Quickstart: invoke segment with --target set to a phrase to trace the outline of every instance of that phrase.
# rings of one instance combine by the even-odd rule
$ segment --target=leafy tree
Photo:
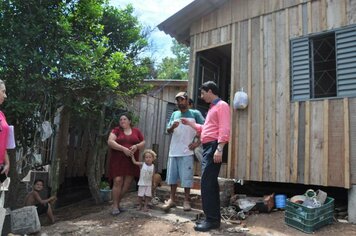
[[[134,8],[130,4],[124,9],[120,10],[114,7],[108,6],[104,9],[103,19],[102,17],[101,23],[105,26],[103,32],[109,39],[108,45],[111,53],[116,51],[125,52],[129,57],[134,58],[138,55],[144,50],[148,43],[146,39],[147,33],[139,23],[137,18],[133,16]]]
[[[180,67],[182,71],[186,72],[188,71],[189,61],[190,51],[189,47],[186,46],[177,42],[174,38],[173,40],[173,45],[171,49],[173,54],[176,56],[178,66]]]
[[[157,77],[157,71],[155,67],[155,63],[151,58],[147,57],[142,59],[142,63],[147,67],[149,71],[147,76],[146,77],[147,80],[154,79],[158,78]]]
[[[172,58],[168,57],[163,58],[162,62],[158,65],[157,74],[157,78],[163,80],[187,80],[188,78],[189,53],[189,47],[188,49],[185,45],[179,44],[175,39],[171,42],[173,42],[173,46],[171,47],[172,53],[176,56]]]
[[[106,134],[115,110],[119,108],[125,109],[125,101],[145,91],[145,87],[141,85],[142,80],[147,77],[150,69],[145,61],[139,58],[139,54],[144,50],[147,45],[145,31],[133,15],[133,9],[130,5],[121,10],[109,6],[106,0],[2,0],[0,4],[0,77],[5,80],[9,97],[4,109],[8,118],[16,127],[16,138],[20,146],[24,147],[26,154],[26,149],[38,145],[38,126],[45,120],[53,120],[57,108],[63,107],[69,115],[64,117],[79,120],[78,124],[86,124],[89,133],[93,133],[92,145],[92,155],[88,165],[94,173],[87,173],[91,181],[93,196],[98,180],[97,162],[105,142]],[[59,144],[65,145],[67,136],[63,133],[64,140],[59,140]],[[90,122],[98,125],[93,127]]]

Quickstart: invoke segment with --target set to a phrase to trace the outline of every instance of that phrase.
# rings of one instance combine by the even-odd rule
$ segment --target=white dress
[[[154,164],[153,164],[149,166],[145,164],[147,163],[143,163],[143,164],[140,171],[140,177],[138,183],[139,188],[138,191],[138,196],[142,197],[145,196],[151,197],[152,195],[152,180],[154,172]]]

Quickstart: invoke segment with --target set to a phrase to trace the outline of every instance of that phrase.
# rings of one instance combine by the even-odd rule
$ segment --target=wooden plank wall
[[[232,91],[238,91],[242,86],[249,96],[249,105],[247,109],[234,111],[232,115],[232,133],[229,154],[227,177],[259,181],[287,182],[350,188],[350,184],[356,184],[356,150],[351,144],[356,142],[356,98],[342,98],[313,100],[305,102],[290,102],[289,40],[293,38],[311,33],[315,33],[356,23],[356,1],[340,0],[291,0],[287,1],[277,0],[262,1],[254,0],[231,0],[221,8],[196,22],[191,29],[193,58],[192,63],[196,52],[231,43],[232,47],[232,78],[231,85]]]
[[[215,29],[223,27],[232,23],[250,19],[256,17],[276,11],[298,5],[307,2],[314,0],[230,0],[223,5],[218,9],[203,17],[198,21],[194,22],[192,26],[190,31],[191,35],[195,35]]]
[[[278,11],[275,16],[276,24],[275,28],[276,32],[276,36],[274,40],[276,44],[275,59],[275,115],[275,129],[276,138],[275,142],[276,146],[276,153],[275,157],[276,161],[276,181],[281,182],[285,182],[290,179],[288,168],[289,164],[289,158],[286,158],[290,152],[290,143],[288,142],[290,133],[290,110],[284,108],[289,107],[289,102],[288,98],[290,97],[289,82],[286,78],[289,78],[289,64],[287,58],[289,58],[289,44],[287,35],[288,29],[286,20],[287,16],[287,11]],[[278,42],[282,39],[284,42],[280,43]]]
[[[258,137],[259,133],[263,134],[260,118],[263,111],[264,106],[259,106],[262,104],[263,90],[263,81],[260,80],[262,71],[261,68],[260,60],[254,61],[252,67],[252,58],[258,58],[263,57],[263,51],[261,51],[261,37],[251,37],[251,35],[259,35],[263,26],[260,18],[255,18],[249,21],[251,34],[249,34],[249,38],[251,38],[250,44],[251,52],[249,54],[249,65],[251,65],[251,73],[249,76],[251,87],[249,86],[247,91],[252,91],[250,92],[257,95],[254,97],[250,97],[249,102],[258,104],[255,106],[248,106],[248,110],[250,122],[249,127],[251,127],[250,136],[248,142],[250,143],[248,152],[250,156],[249,173],[250,178],[258,179],[260,171],[258,167],[259,167],[260,157],[263,157],[262,152],[264,151],[259,148],[262,144],[263,140],[257,139],[252,144],[252,137]]]
[[[166,84],[162,83],[162,85],[158,87],[154,87],[152,91],[149,95],[143,95],[134,100],[131,109],[141,117],[137,126],[143,133],[146,141],[145,148],[156,149],[158,158],[156,162],[156,170],[161,174],[163,169],[166,169],[168,157],[170,140],[170,136],[165,132],[167,123],[166,122],[167,117],[166,115],[168,103],[175,103],[175,95],[180,91],[187,91],[187,82],[182,86],[170,85],[168,81]]]
[[[91,140],[95,140],[95,133],[90,131],[89,127],[93,125],[88,121],[83,123],[79,123],[75,120],[71,120],[71,127],[69,131],[68,146],[67,156],[62,159],[61,166],[60,183],[64,182],[66,178],[78,177],[82,177],[86,176],[87,172],[87,163],[89,156],[92,152],[91,148],[92,146]],[[107,170],[104,166],[107,160],[103,160],[103,163],[100,163],[100,167],[105,175]]]
[[[248,142],[247,124],[249,119],[248,118],[248,113],[240,113],[239,116],[239,122],[237,122],[237,129],[239,130],[238,134],[239,138],[237,138],[238,147],[246,147]],[[244,21],[239,24],[240,35],[238,39],[240,48],[239,52],[240,58],[247,58],[248,50],[248,33],[249,26],[248,21]],[[247,159],[240,159],[240,163],[237,167],[236,171],[240,173],[240,177],[241,176],[245,177],[248,171],[246,167],[247,163]],[[248,68],[247,64],[248,60],[236,60],[239,64],[239,73],[247,75],[248,73]],[[237,155],[247,157],[248,150],[245,148],[237,148]],[[242,87],[246,92],[248,84],[248,80],[244,80],[243,83],[237,84],[236,90],[240,90]]]

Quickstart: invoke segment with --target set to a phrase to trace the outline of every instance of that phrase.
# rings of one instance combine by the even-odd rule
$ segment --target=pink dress
[[[131,158],[126,156],[124,152],[112,149],[110,149],[109,170],[109,180],[112,181],[115,177],[120,176],[130,176],[139,177],[140,169],[137,165],[133,164]],[[130,135],[126,135],[120,127],[115,127],[111,132],[117,136],[115,141],[119,144],[123,146],[128,148],[134,145],[139,143],[144,140],[143,134],[136,128],[132,128],[132,132]],[[139,161],[139,151],[136,151],[134,155],[136,160]]]

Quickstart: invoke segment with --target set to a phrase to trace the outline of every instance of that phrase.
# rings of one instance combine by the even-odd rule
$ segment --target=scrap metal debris
[[[221,212],[221,216],[222,220],[226,223],[234,223],[238,222],[239,219],[246,219],[246,217],[243,211],[237,211],[235,206],[230,206],[228,207],[222,207],[220,211]]]

